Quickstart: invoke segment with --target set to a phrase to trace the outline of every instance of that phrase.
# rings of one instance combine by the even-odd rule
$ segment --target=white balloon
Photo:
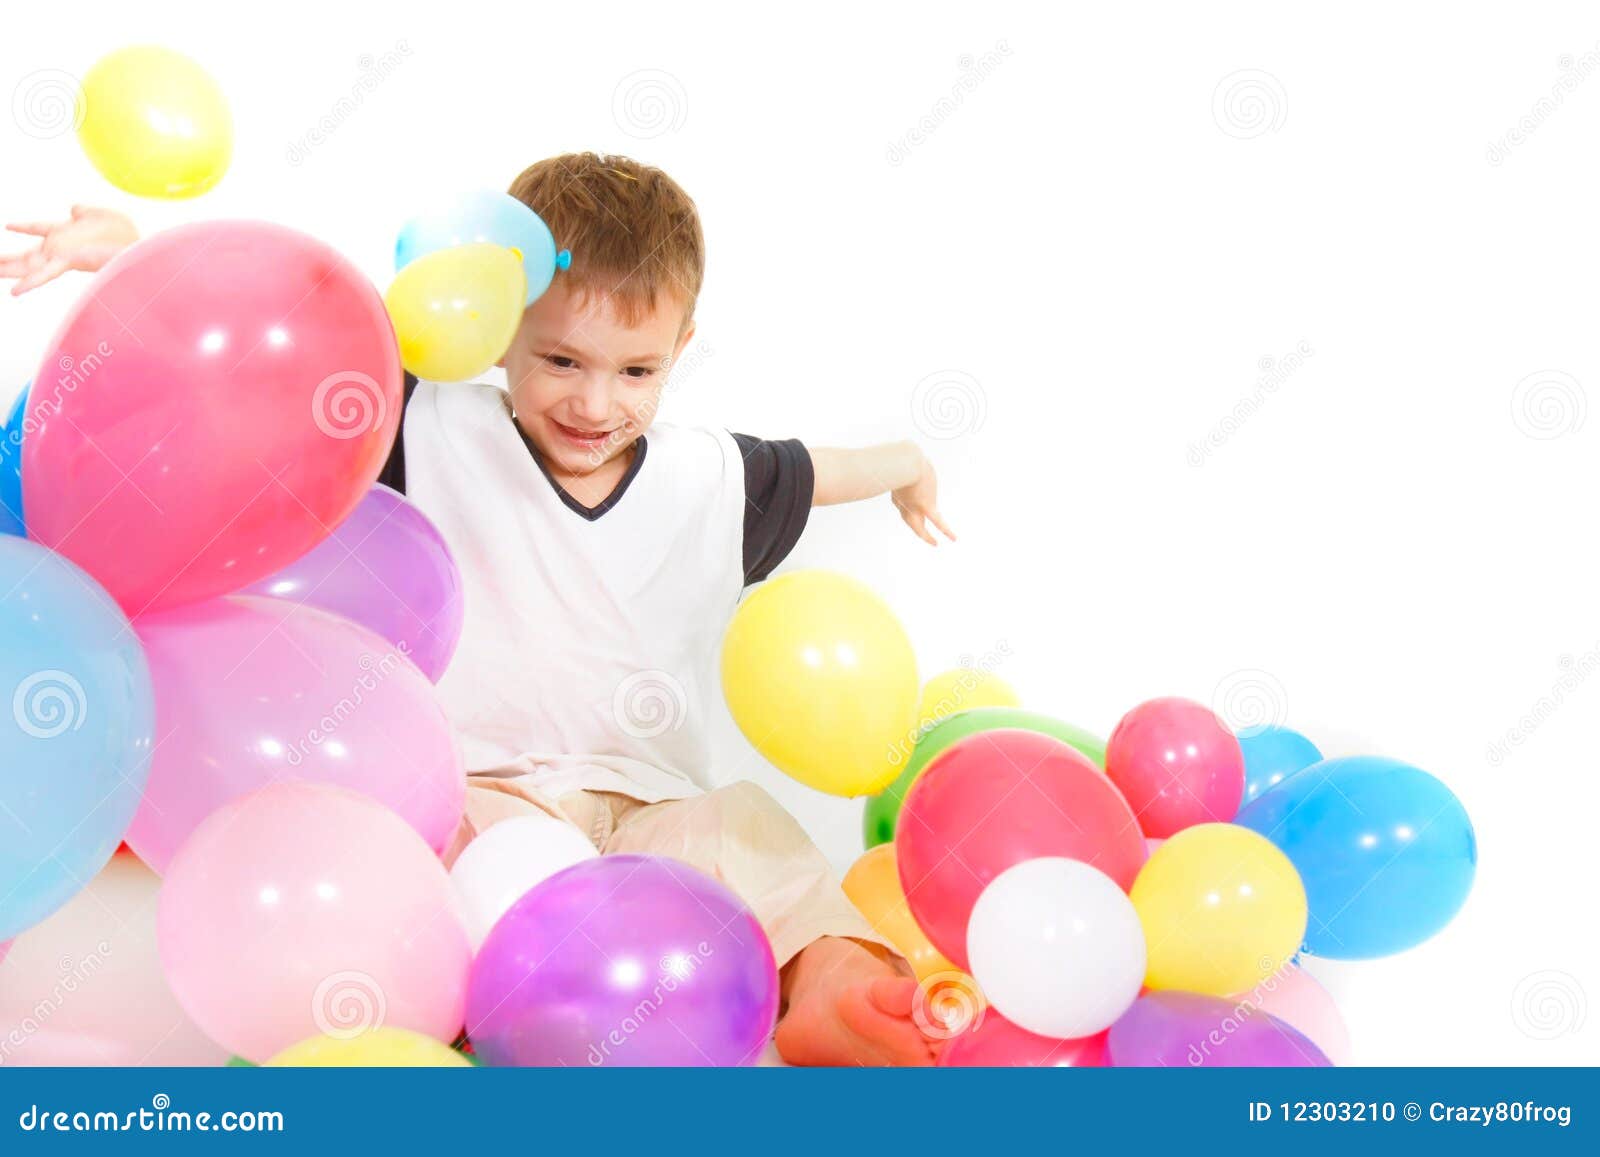
[[[157,947],[156,916],[160,878],[132,854],[116,854],[87,887],[49,917],[15,937],[8,955],[0,945],[0,1066],[221,1066],[228,1058],[229,1050],[207,1038],[181,1007],[166,982]]]
[[[1091,1036],[1109,1027],[1137,998],[1146,970],[1146,947],[1142,927],[1129,897],[1104,873],[1078,860],[1047,856],[1019,863],[998,875],[981,893],[971,913],[967,934],[971,970],[989,1003],[1010,1021],[1034,1033],[1059,1040]]]
[[[573,825],[543,814],[515,817],[495,824],[471,841],[454,863],[450,875],[464,923],[475,951],[480,947],[497,921],[530,889],[561,870],[599,855],[588,839]]]

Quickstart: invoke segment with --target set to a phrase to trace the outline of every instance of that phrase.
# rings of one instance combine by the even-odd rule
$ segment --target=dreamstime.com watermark
[[[1236,139],[1252,139],[1280,129],[1288,118],[1288,101],[1286,91],[1278,78],[1271,73],[1255,69],[1244,69],[1224,76],[1213,91],[1212,104],[1213,119],[1223,133]]]
[[[681,129],[687,118],[689,98],[680,80],[673,74],[657,69],[636,70],[620,79],[613,92],[612,104],[614,123],[626,134],[637,139],[653,139]]]
[[[716,351],[704,340],[697,342],[680,357],[675,360],[669,357],[663,359],[659,368],[667,377],[662,389],[643,403],[635,414],[629,416],[619,428],[609,433],[600,445],[589,451],[587,458],[590,467],[598,467],[620,447],[629,443],[650,424],[668,393],[675,391],[713,356]]]
[[[314,424],[326,436],[341,441],[360,437],[381,427],[387,416],[387,401],[378,382],[368,374],[354,370],[336,372],[323,379],[313,391],[311,403]]]
[[[377,689],[381,683],[403,665],[403,659],[409,655],[409,646],[404,640],[395,643],[395,649],[375,658],[370,654],[363,654],[358,661],[361,672],[352,683],[350,694],[342,698],[328,710],[305,735],[288,749],[285,759],[290,767],[298,767],[318,747],[335,734],[345,721],[352,717],[366,700],[366,696]]]
[[[625,734],[640,739],[651,739],[682,727],[689,714],[688,696],[683,683],[669,672],[657,669],[634,672],[619,683],[613,694],[612,710],[614,721]]]
[[[958,971],[942,971],[931,975],[919,982],[912,1006],[913,1021],[927,1038],[937,1040],[948,1040],[981,1026],[987,1011],[988,1003],[979,985],[971,975]]]
[[[957,62],[960,73],[947,92],[938,98],[916,122],[887,146],[886,157],[890,166],[899,166],[957,112],[971,93],[981,86],[1013,53],[1007,41],[1002,39],[996,42],[992,49],[977,56],[963,54]]]
[[[952,440],[977,432],[982,428],[987,415],[987,399],[983,386],[971,375],[961,370],[945,369],[924,376],[913,388],[910,405],[913,423],[919,432],[929,438],[945,441]]]
[[[34,739],[49,740],[82,728],[88,711],[87,697],[81,682],[69,672],[57,669],[47,669],[27,675],[15,688],[12,699],[13,718],[20,730]]]
[[[1257,367],[1260,374],[1251,392],[1238,400],[1229,412],[1220,419],[1201,440],[1191,443],[1188,452],[1188,462],[1193,468],[1204,465],[1209,455],[1226,444],[1241,428],[1263,408],[1268,400],[1315,352],[1308,341],[1302,339],[1292,351],[1278,358],[1264,356],[1258,360]]]
[[[290,142],[286,151],[286,159],[291,166],[297,167],[304,163],[312,152],[327,142],[335,132],[361,108],[367,97],[388,79],[413,52],[406,39],[399,39],[393,48],[376,57],[364,53],[358,60],[360,74],[348,93],[342,95],[320,116],[315,124],[297,139]]]
[[[69,998],[88,982],[91,977],[101,969],[112,952],[111,944],[103,940],[95,944],[95,950],[75,961],[70,957],[63,957],[58,963],[59,978],[49,994],[37,1001],[23,1018],[11,1026],[5,1036],[0,1038],[0,1065],[4,1064],[15,1052],[24,1048],[28,1039],[44,1029],[52,1017],[64,1007]]]
[[[37,140],[49,140],[77,131],[81,125],[87,110],[79,77],[63,70],[51,68],[30,72],[18,82],[12,93],[12,120],[24,134]]]
[[[1524,976],[1516,985],[1511,998],[1511,1017],[1518,1030],[1533,1040],[1550,1040],[1579,1032],[1587,1019],[1587,998],[1583,985],[1571,974],[1556,970],[1544,970]]]
[[[80,358],[62,355],[56,365],[58,375],[53,382],[34,381],[30,388],[27,405],[21,421],[7,428],[0,440],[0,462],[20,452],[25,436],[37,430],[44,419],[61,412],[63,394],[72,394],[101,368],[116,350],[109,342],[101,340],[91,352]]]
[[[1539,697],[1514,725],[1488,743],[1486,750],[1486,761],[1493,767],[1499,767],[1508,757],[1511,750],[1527,742],[1567,701],[1571,694],[1581,687],[1596,670],[1600,670],[1600,643],[1579,656],[1563,655],[1558,661],[1561,672],[1547,693]]]
[[[1557,59],[1559,75],[1547,94],[1535,101],[1528,111],[1522,114],[1511,128],[1489,143],[1486,152],[1487,163],[1494,168],[1500,166],[1518,146],[1523,144],[1562,107],[1567,97],[1600,68],[1600,41],[1596,47],[1578,57],[1565,53]]]
[[[1575,377],[1563,371],[1552,369],[1544,369],[1525,376],[1513,387],[1510,406],[1513,424],[1523,435],[1536,440],[1551,440],[1581,431],[1586,419],[1587,399],[1585,390]]]
[[[285,1131],[284,1114],[280,1111],[226,1110],[217,1115],[205,1110],[197,1113],[171,1109],[171,1099],[166,1093],[156,1093],[151,1101],[151,1107],[128,1111],[124,1113],[104,1110],[54,1110],[33,1104],[19,1115],[18,1126],[24,1132],[98,1133],[141,1132],[177,1133],[182,1132],[263,1132],[281,1133]]]
[[[1269,727],[1286,726],[1289,710],[1288,693],[1282,682],[1273,673],[1260,669],[1241,669],[1229,673],[1219,680],[1213,692],[1211,709],[1237,736],[1246,737]]]
[[[910,757],[920,736],[932,727],[969,707],[972,694],[984,677],[1013,655],[1008,641],[1003,639],[998,641],[994,649],[975,660],[970,656],[962,655],[958,668],[960,673],[953,687],[934,704],[929,718],[919,726],[909,730],[891,749],[889,756],[891,764],[896,767],[902,767]]]
[[[342,1040],[352,1039],[383,1026],[387,1011],[386,993],[376,979],[365,972],[350,970],[330,974],[319,983],[312,996],[312,1016],[318,1030],[329,1037]]]
[[[1200,1039],[1190,1041],[1185,1058],[1191,1066],[1198,1067],[1204,1065],[1214,1052],[1226,1048],[1231,1038],[1252,1018],[1262,1014],[1261,1003],[1282,985],[1287,974],[1297,966],[1288,961],[1279,962],[1269,957],[1261,957],[1257,964],[1262,971],[1271,970],[1248,994],[1239,994],[1230,1010]]]
[[[645,1025],[653,1015],[661,1011],[667,1000],[715,951],[707,941],[701,940],[692,951],[674,953],[659,960],[659,976],[651,991],[640,999],[632,1010],[598,1042],[590,1044],[587,1059],[590,1066],[600,1066],[610,1057],[612,1050],[625,1047],[629,1039]],[[626,967],[629,962],[622,962],[618,967]]]

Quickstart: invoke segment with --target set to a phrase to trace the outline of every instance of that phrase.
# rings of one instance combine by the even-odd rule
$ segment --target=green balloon
[[[980,732],[1004,728],[1028,730],[1055,737],[1082,753],[1103,770],[1105,763],[1105,742],[1086,731],[1040,713],[1009,707],[980,707],[957,713],[924,730],[918,738],[906,768],[887,789],[866,801],[863,823],[864,846],[868,849],[893,840],[899,813],[905,798],[916,778],[934,758],[959,740]]]
[[[236,1055],[232,1055],[225,1063],[224,1067],[258,1067],[256,1064]]]

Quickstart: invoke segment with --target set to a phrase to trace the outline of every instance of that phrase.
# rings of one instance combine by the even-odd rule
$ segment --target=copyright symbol
[[[1419,1119],[1421,1115],[1421,1106],[1414,1102],[1408,1102],[1404,1107],[1402,1111],[1406,1120],[1411,1121],[1415,1121]]]

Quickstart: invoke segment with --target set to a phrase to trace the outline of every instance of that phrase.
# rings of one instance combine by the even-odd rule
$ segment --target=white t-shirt
[[[606,501],[587,510],[554,482],[511,416],[507,394],[493,385],[418,383],[409,394],[398,451],[383,475],[437,524],[462,574],[465,610],[462,640],[437,689],[459,732],[469,772],[532,777],[534,785],[554,796],[581,789],[619,792],[648,802],[689,796],[710,785],[710,723],[721,697],[718,658],[722,636],[747,580],[763,577],[799,537],[811,499],[810,459],[798,442],[765,442],[724,431],[653,424],[640,440],[626,475]]]

